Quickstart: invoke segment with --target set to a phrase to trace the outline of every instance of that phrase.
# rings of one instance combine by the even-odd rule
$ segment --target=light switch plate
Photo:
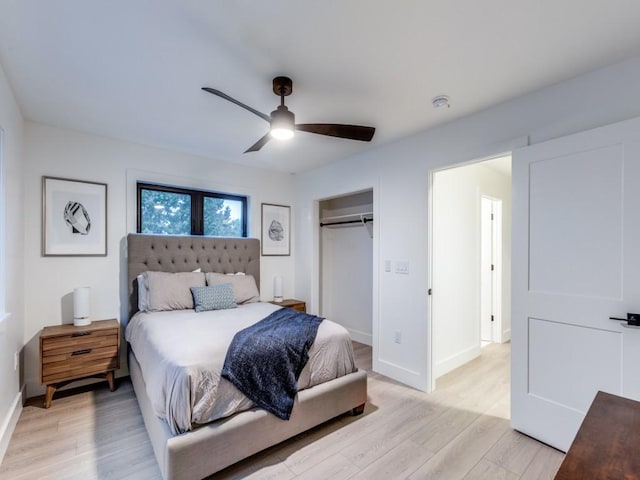
[[[408,274],[409,272],[409,262],[407,261],[396,261],[395,268],[395,273],[398,274]]]

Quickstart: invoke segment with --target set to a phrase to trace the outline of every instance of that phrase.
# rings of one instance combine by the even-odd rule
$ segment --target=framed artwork
[[[286,256],[290,255],[290,206],[277,205],[262,203],[262,226],[261,247],[263,256]]]
[[[42,186],[42,256],[107,256],[107,184],[44,176]]]

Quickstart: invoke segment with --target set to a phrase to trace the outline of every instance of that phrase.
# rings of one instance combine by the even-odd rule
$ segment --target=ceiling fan
[[[218,90],[206,86],[201,89],[231,102],[245,109],[258,116],[270,124],[270,131],[243,153],[258,151],[269,141],[271,137],[282,139],[292,138],[295,130],[348,139],[364,141],[371,141],[376,128],[356,125],[334,124],[295,124],[295,115],[284,105],[284,97],[292,94],[292,80],[284,75],[273,78],[273,93],[281,97],[281,102],[277,109],[271,112],[271,115],[267,115],[237,100]]]

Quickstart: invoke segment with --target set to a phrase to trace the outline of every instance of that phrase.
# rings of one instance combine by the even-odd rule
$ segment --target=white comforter
[[[202,424],[251,408],[254,404],[220,375],[228,347],[236,332],[257,322],[281,307],[268,303],[259,302],[242,305],[235,309],[221,310],[197,313],[193,310],[137,313],[128,323],[125,335],[141,367],[148,395],[156,415],[166,420],[173,435],[188,431],[197,424]],[[298,383],[299,390],[310,387],[352,372],[356,370],[352,345],[348,332],[342,326],[325,319],[319,326],[316,339],[309,352],[309,361],[301,373]]]

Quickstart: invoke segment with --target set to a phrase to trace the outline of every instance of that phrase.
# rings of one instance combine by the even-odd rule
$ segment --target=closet
[[[320,226],[320,314],[347,328],[353,340],[370,345],[372,341],[373,230],[373,190],[369,190],[324,200],[319,202]]]

